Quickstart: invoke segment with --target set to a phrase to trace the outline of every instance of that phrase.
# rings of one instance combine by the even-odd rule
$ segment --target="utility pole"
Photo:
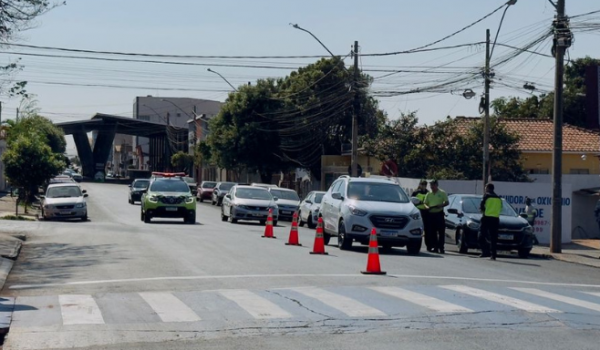
[[[16,122],[20,121],[19,120],[19,108],[16,108]]]
[[[562,128],[563,126],[563,100],[564,60],[565,52],[572,42],[572,34],[569,28],[569,21],[565,14],[565,0],[557,0],[556,7],[557,13],[556,18],[553,23],[554,29],[554,40],[553,53],[556,59],[555,70],[554,126],[554,142],[552,164],[553,164],[552,179],[553,194],[552,196],[551,229],[550,251],[553,253],[561,253],[562,233],[562,158],[563,136]]]
[[[354,105],[352,119],[352,140],[351,163],[351,169],[352,177],[358,177],[358,115],[360,111],[360,98],[358,86],[359,78],[360,77],[358,51],[359,53],[358,41],[355,41],[353,49],[354,61],[354,77],[353,81],[354,97]]]
[[[490,30],[486,29],[486,56],[484,77],[485,81],[484,104],[485,113],[484,118],[484,129],[483,152],[483,177],[482,175],[483,183],[483,190],[485,193],[485,187],[488,181],[489,154],[490,132],[490,85],[491,81],[490,62]]]
[[[0,100],[0,126],[2,122],[2,103]]]

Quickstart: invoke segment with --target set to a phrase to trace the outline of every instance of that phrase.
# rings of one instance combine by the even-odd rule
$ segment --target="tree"
[[[38,115],[33,115],[19,120],[18,122],[12,122],[7,138],[7,142],[9,145],[22,135],[32,133],[41,138],[44,143],[48,144],[53,152],[59,154],[63,154],[66,150],[66,142],[64,132],[53,124],[49,119]]]
[[[596,65],[600,65],[600,59],[595,59],[588,57],[571,60],[565,67],[564,111],[564,122],[572,125],[586,127],[587,110],[586,105],[586,90],[585,79],[587,67]],[[507,98],[503,97],[492,101],[491,105],[495,116],[505,118],[552,118],[554,109],[554,92],[526,98],[512,97]]]
[[[175,166],[175,168],[177,172],[186,171],[191,168],[191,166],[194,162],[194,156],[189,154],[182,151],[180,151],[172,155],[171,159],[171,163],[174,168]]]
[[[57,154],[34,133],[26,133],[18,136],[9,144],[6,151],[1,158],[5,166],[5,174],[12,186],[18,187],[24,194],[24,199],[30,203],[35,190],[48,180],[61,172],[65,165],[61,158],[62,154]]]

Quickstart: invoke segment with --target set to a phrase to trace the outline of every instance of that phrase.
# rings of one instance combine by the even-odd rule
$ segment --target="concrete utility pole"
[[[359,64],[358,51],[359,53],[358,41],[355,41],[353,50],[354,60],[354,77],[353,81],[354,97],[354,104],[352,120],[352,141],[351,164],[351,169],[352,177],[358,177],[358,115],[360,112],[360,98],[358,85],[360,76],[359,68]]]
[[[484,102],[485,115],[484,116],[484,130],[483,153],[483,189],[488,181],[489,155],[490,131],[490,86],[491,80],[490,73],[490,31],[488,28],[486,31],[486,57],[484,77],[485,81]]]
[[[552,199],[551,224],[551,232],[550,251],[553,253],[561,253],[562,221],[562,158],[563,136],[562,130],[563,124],[563,106],[564,60],[565,53],[572,43],[572,34],[569,28],[569,21],[565,14],[565,0],[558,0],[555,5],[557,12],[557,16],[553,23],[554,29],[554,42],[553,53],[556,59],[555,82],[554,115],[554,142],[552,162],[553,166],[552,177],[553,194]]]

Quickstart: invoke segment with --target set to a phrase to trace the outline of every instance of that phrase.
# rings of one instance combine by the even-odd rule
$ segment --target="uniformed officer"
[[[430,225],[430,221],[428,217],[428,211],[424,204],[426,196],[429,192],[427,188],[427,181],[424,179],[422,179],[419,184],[419,188],[412,193],[412,197],[418,198],[421,202],[417,207],[420,211],[421,216],[424,226],[424,230],[425,244],[427,248],[427,251],[432,252],[436,247],[435,242],[432,238],[432,233],[429,227]]]
[[[498,236],[499,218],[502,211],[502,199],[494,192],[495,187],[492,183],[486,184],[486,192],[481,202],[480,209],[483,215],[482,217],[480,229],[479,242],[482,253],[479,257],[489,257],[493,260],[496,260],[496,248]]]
[[[429,229],[431,231],[432,243],[434,243],[433,252],[444,254],[445,252],[445,216],[443,208],[449,204],[447,193],[439,188],[437,179],[430,182],[431,192],[427,193],[424,201],[425,207],[428,211]]]

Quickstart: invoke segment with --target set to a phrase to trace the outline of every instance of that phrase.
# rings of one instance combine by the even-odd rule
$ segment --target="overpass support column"
[[[72,134],[76,147],[78,155],[82,164],[82,168],[83,176],[93,178],[94,174],[94,158],[87,134],[83,131],[79,131]]]
[[[94,172],[102,171],[104,174],[106,165],[114,140],[116,134],[115,130],[102,130],[98,132],[93,151],[94,167]]]

